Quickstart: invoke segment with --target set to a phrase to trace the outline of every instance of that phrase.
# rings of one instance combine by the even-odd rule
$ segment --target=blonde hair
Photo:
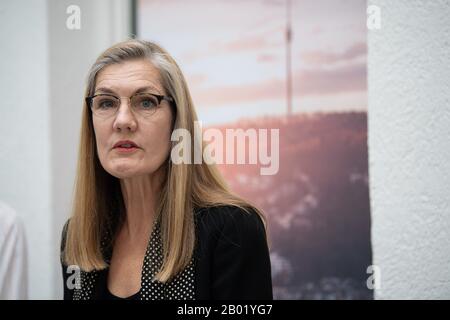
[[[83,271],[101,270],[108,266],[104,258],[101,245],[105,233],[114,233],[114,227],[125,213],[119,179],[107,173],[101,165],[97,154],[95,136],[90,109],[84,101],[83,108],[78,161],[71,218],[68,226],[63,259],[65,263],[78,265]],[[163,263],[155,279],[162,282],[168,281],[185,268],[189,263],[193,255],[195,243],[194,209],[199,208],[226,205],[236,206],[247,212],[254,210],[261,218],[266,228],[266,221],[262,212],[230,191],[216,166],[205,164],[173,164],[169,158],[165,164],[165,179],[161,191],[156,215],[161,218],[161,237],[163,245]],[[94,95],[97,73],[107,66],[135,59],[148,59],[159,71],[162,85],[168,95],[173,98],[174,118],[173,129],[183,128],[189,130],[194,146],[194,123],[197,117],[185,78],[176,62],[163,48],[154,43],[135,39],[131,39],[117,44],[109,48],[101,54],[91,68],[88,77],[85,97]]]

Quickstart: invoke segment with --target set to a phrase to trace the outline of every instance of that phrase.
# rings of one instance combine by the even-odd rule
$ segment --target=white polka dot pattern
[[[152,231],[145,256],[141,277],[141,288],[139,292],[140,300],[195,300],[194,270],[194,256],[187,267],[170,281],[166,283],[159,282],[153,279],[157,273],[162,264],[163,259],[160,226],[160,220],[158,220]],[[73,297],[74,300],[87,300],[92,298],[98,274],[97,270],[91,272],[81,272],[81,289],[75,289]],[[102,241],[102,247],[104,247],[104,241]]]
[[[93,272],[81,272],[80,277],[81,275],[81,288],[79,289],[74,289],[73,301],[74,300],[87,300],[91,299],[94,288],[98,275],[99,274],[95,271],[91,271]]]

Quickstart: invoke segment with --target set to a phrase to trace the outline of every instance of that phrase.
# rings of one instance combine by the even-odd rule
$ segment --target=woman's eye
[[[141,107],[146,108],[151,108],[156,106],[156,104],[154,100],[152,99],[143,99],[140,104]]]
[[[112,100],[102,100],[100,103],[100,107],[106,109],[106,108],[110,108],[114,107],[114,101]]]

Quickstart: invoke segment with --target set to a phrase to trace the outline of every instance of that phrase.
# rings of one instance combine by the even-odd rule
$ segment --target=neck
[[[122,227],[124,233],[130,240],[137,239],[142,236],[147,236],[152,227],[156,217],[157,202],[161,188],[162,176],[162,172],[159,170],[153,174],[129,178],[121,179],[120,183],[126,211],[126,215]]]

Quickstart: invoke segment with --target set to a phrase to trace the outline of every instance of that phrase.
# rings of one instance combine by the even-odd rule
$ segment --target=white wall
[[[369,51],[368,60],[369,110],[368,124],[372,222],[372,240],[374,264],[381,268],[381,288],[375,292],[378,299],[450,298],[450,22],[450,1],[374,0],[368,4],[378,5],[381,10],[381,29],[369,31],[368,42]]]
[[[15,209],[24,222],[28,244],[29,284],[29,296],[49,297],[52,293],[52,276],[54,271],[49,263],[52,245],[51,224],[51,208],[52,196],[50,190],[51,183],[50,142],[50,125],[48,55],[47,13],[45,0],[36,1],[1,1],[0,6],[0,39],[1,47],[0,70],[0,182],[0,198]]]
[[[24,222],[26,228],[29,257],[29,297],[33,299],[58,299],[62,297],[62,277],[59,262],[59,245],[61,228],[70,212],[80,125],[83,92],[88,69],[100,52],[115,42],[126,39],[130,31],[130,2],[126,0],[67,1],[63,0],[46,0],[24,1],[11,0],[0,2],[0,40],[2,47],[0,54],[0,138],[0,198],[16,210]],[[66,29],[66,8],[70,5],[78,5],[81,10],[81,30]]]

